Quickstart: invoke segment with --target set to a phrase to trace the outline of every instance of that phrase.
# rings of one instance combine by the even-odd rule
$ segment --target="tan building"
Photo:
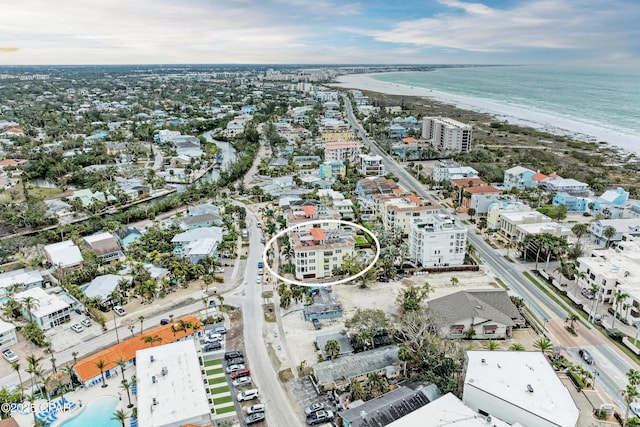
[[[286,220],[287,228],[297,225],[301,226],[294,231],[299,231],[303,230],[308,231],[314,228],[320,227],[327,230],[337,230],[339,227],[339,223],[334,222],[330,222],[306,225],[305,223],[312,221],[323,220],[340,220],[342,217],[340,213],[335,210],[322,206],[317,207],[313,206],[304,206],[300,207],[295,207],[287,211]]]
[[[346,162],[350,162],[353,164],[358,160],[359,152],[359,146],[357,141],[342,140],[344,141],[341,141],[328,142],[325,147],[325,162],[337,161]]]
[[[326,126],[321,128],[321,140],[326,143],[340,141],[347,141],[352,140],[356,137],[353,132],[347,124],[343,126]]]
[[[346,235],[337,230],[324,230],[321,228],[313,228],[310,230],[293,233],[290,237],[294,253],[295,276],[297,280],[331,277],[334,269],[342,266],[345,256],[354,256],[355,240],[350,235]]]
[[[431,215],[441,207],[434,205],[428,200],[411,194],[400,197],[373,197],[379,202],[376,204],[378,217],[381,219],[386,230],[398,230],[404,235],[408,235],[411,222],[417,219],[422,219]]]

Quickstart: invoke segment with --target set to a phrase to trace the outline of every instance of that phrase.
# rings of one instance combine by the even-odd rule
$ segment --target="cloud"
[[[0,53],[14,53],[19,51],[20,49],[16,47],[10,46],[6,47],[0,47]]]

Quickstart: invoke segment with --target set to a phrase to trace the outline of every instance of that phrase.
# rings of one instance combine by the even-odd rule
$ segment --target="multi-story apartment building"
[[[337,211],[324,206],[295,206],[286,212],[286,222],[287,228],[295,226],[299,226],[295,231],[308,231],[314,228],[322,228],[326,230],[337,230],[339,227],[339,223],[335,222],[329,222],[313,224],[305,224],[311,221],[326,220],[341,220],[341,214]]]
[[[441,214],[433,214],[426,218],[421,218],[410,223],[409,242],[409,260],[424,267],[459,265],[464,264],[467,235],[467,229],[462,225],[458,223],[450,216]]]
[[[349,126],[345,124],[339,125],[326,125],[320,128],[321,136],[321,141],[325,143],[341,141],[350,141],[354,139],[355,135],[353,131]]]
[[[467,179],[478,178],[479,174],[476,170],[471,167],[466,166],[462,166],[452,161],[441,161],[439,165],[433,169],[431,176],[434,182],[439,183],[446,181],[451,181],[455,179]]]
[[[346,256],[354,256],[355,240],[350,236],[338,230],[325,230],[322,228],[312,228],[308,231],[300,231],[291,234],[290,238],[294,254],[295,276],[297,280],[331,277],[334,269],[341,267]]]
[[[337,161],[344,162],[351,162],[352,164],[358,159],[359,153],[359,146],[357,141],[333,141],[327,143],[324,150],[325,158],[325,162]]]
[[[400,232],[405,236],[409,234],[411,221],[427,218],[441,207],[433,204],[428,200],[411,194],[401,197],[373,196],[376,201],[376,213],[382,221],[383,225],[386,230],[396,230]]]
[[[540,234],[551,234],[557,237],[568,237],[572,231],[562,225],[552,221],[549,217],[536,211],[529,212],[502,212],[497,228],[500,235],[509,240],[520,242],[524,240],[527,235]]]
[[[385,174],[385,168],[382,162],[383,160],[381,156],[375,155],[360,155],[361,163],[361,173],[366,176],[381,176]]]
[[[470,151],[472,138],[472,126],[457,121],[449,118],[437,117],[423,117],[422,137],[429,140],[434,149],[441,152],[454,153],[460,152],[465,153]]]

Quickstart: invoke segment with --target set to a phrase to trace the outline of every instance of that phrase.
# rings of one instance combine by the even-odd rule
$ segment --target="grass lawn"
[[[368,241],[362,236],[355,236],[354,239],[357,245],[367,245],[368,243]]]
[[[216,413],[219,414],[227,413],[231,412],[235,412],[236,410],[234,405],[230,406],[221,408],[216,408]]]
[[[216,360],[211,360],[205,361],[205,366],[209,366],[220,365],[221,367],[222,363],[221,359],[214,359]]]
[[[219,374],[224,372],[224,370],[221,366],[220,368],[210,369],[211,370],[206,370],[206,374],[209,375],[214,375]]]
[[[227,386],[223,386],[219,387],[213,388],[210,389],[210,393],[213,395],[229,391],[229,387]]]
[[[233,400],[232,396],[226,396],[214,399],[213,400],[215,405],[219,405],[219,404],[232,402]]]
[[[226,383],[226,377],[221,377],[217,378],[212,378],[207,380],[209,385],[219,384],[224,383]]]

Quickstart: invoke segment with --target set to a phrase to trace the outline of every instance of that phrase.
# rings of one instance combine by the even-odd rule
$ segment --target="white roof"
[[[464,388],[473,387],[493,397],[537,416],[543,418],[556,425],[563,426],[575,426],[580,412],[566,387],[561,381],[542,352],[538,351],[524,351],[520,352],[504,351],[467,351],[467,365]],[[463,399],[467,404],[472,405],[464,396]],[[528,392],[528,385],[532,388],[534,392]],[[496,416],[506,416],[496,412]],[[514,412],[507,410],[510,414]]]
[[[106,232],[102,232],[100,233],[99,233],[84,237],[84,240],[89,244],[90,244],[104,240],[114,238],[114,236],[110,233]]]
[[[389,424],[388,427],[412,427],[416,426],[427,427],[438,427],[442,426],[461,427],[485,427],[489,426],[496,427],[506,427],[511,426],[491,415],[491,424],[487,423],[487,417],[479,414],[467,406],[451,392],[441,397],[416,410]]]
[[[11,331],[16,329],[15,325],[12,324],[0,319],[0,335],[2,335],[6,334]]]
[[[570,233],[570,229],[558,223],[554,222],[544,222],[546,223],[522,224],[518,224],[517,229],[522,231],[528,234],[539,234],[548,233],[556,235],[556,230],[560,230],[560,235],[567,235]]]
[[[12,285],[17,284],[26,286],[42,282],[43,278],[40,272],[36,270],[28,271],[28,272],[23,269],[19,269],[17,270],[11,271],[0,274],[0,288],[6,288]]]
[[[538,218],[543,219],[552,220],[548,216],[536,211],[506,211],[501,213],[502,218],[508,219],[512,222],[520,222],[524,221],[529,218],[538,220]]]
[[[120,280],[125,279],[131,281],[131,276],[124,276],[109,274],[107,275],[97,276],[92,280],[90,285],[84,290],[85,295],[89,298],[93,297],[98,296],[104,299],[117,288]]]
[[[61,242],[44,246],[45,252],[49,254],[50,261],[54,265],[63,268],[77,265],[82,263],[83,259],[82,255],[78,247],[71,240]]]
[[[191,420],[202,417],[210,421],[210,410],[194,340],[189,339],[169,344],[143,349],[136,352],[137,403],[139,425],[147,426],[182,425]],[[155,397],[157,404],[152,405]],[[151,355],[155,361],[151,363]],[[163,368],[167,369],[163,376]],[[155,384],[152,377],[155,377]]]
[[[223,228],[219,227],[203,227],[199,228],[192,229],[176,235],[174,237],[171,241],[172,243],[183,242],[189,242],[196,241],[202,239],[217,239],[217,241],[222,241]]]
[[[217,247],[219,240],[212,238],[205,238],[190,242],[186,247],[184,251],[186,255],[212,255]]]
[[[19,301],[27,298],[28,297],[34,297],[37,301],[37,306],[31,310],[31,314],[36,318],[41,318],[58,311],[63,310],[69,307],[69,304],[62,298],[54,294],[47,294],[42,288],[36,287],[37,288],[32,288],[14,295],[14,298]]]
[[[516,175],[523,174],[526,172],[531,172],[529,173],[535,174],[536,173],[532,170],[519,166],[515,166],[505,171],[505,174]]]

